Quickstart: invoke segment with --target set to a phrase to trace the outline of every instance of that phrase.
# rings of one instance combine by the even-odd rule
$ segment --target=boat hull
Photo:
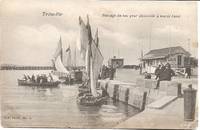
[[[53,82],[42,83],[30,82],[23,80],[18,79],[18,86],[31,86],[44,87],[56,87],[61,83],[59,81]]]
[[[104,103],[108,97],[104,97],[100,96],[96,97],[93,96],[89,93],[79,93],[78,97],[77,98],[77,103],[81,105],[90,106],[95,106],[100,105]]]

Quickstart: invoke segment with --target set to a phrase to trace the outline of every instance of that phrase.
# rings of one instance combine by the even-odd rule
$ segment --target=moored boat
[[[69,85],[76,83],[81,83],[82,81],[82,72],[80,71],[76,71],[72,70],[71,57],[71,51],[70,46],[65,50],[67,51],[63,51],[61,36],[60,39],[58,43],[58,46],[55,52],[54,56],[52,60],[53,64],[55,70],[52,73],[58,77],[62,82],[63,80],[63,83],[68,85],[71,84]],[[63,57],[64,52],[67,56],[67,69],[63,63],[63,59],[64,55]]]
[[[21,86],[31,86],[44,87],[56,87],[61,83],[59,81],[51,82],[40,83],[34,82],[23,80],[18,79],[18,85]]]
[[[88,93],[79,93],[79,96],[77,98],[77,102],[81,105],[92,106],[96,105],[100,105],[106,101],[107,97],[103,97],[100,95],[96,97],[95,98],[92,94],[91,96],[91,93],[87,92]]]
[[[79,17],[80,33],[80,44],[79,42],[80,50],[81,54],[83,59],[85,63],[85,72],[84,76],[85,76],[83,83],[79,88],[79,93],[77,97],[77,103],[81,105],[91,106],[96,105],[101,105],[107,98],[107,96],[103,96],[101,92],[100,94],[97,89],[98,85],[97,81],[101,68],[103,61],[103,57],[98,46],[98,40],[94,40],[99,38],[92,39],[91,30],[89,22],[89,18],[87,17],[88,18],[87,25],[85,25],[85,24],[81,18],[82,17]]]

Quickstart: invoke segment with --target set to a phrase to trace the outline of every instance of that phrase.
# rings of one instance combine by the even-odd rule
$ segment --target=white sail
[[[69,74],[69,72],[64,66],[61,60],[60,54],[56,59],[55,63],[55,67],[58,72],[62,72],[68,74]]]
[[[83,57],[82,57],[85,62],[86,72],[88,75],[89,80],[90,78],[90,83],[89,83],[91,91],[91,94],[95,97],[97,97],[97,89],[96,91],[98,77],[103,61],[103,56],[102,56],[100,51],[98,47],[98,44],[94,42],[98,42],[97,40],[93,40],[91,34],[91,29],[89,23],[89,18],[86,26],[83,21],[79,16],[80,34],[79,38],[78,46]],[[97,33],[96,35],[98,35]]]
[[[62,62],[62,44],[61,37],[58,44],[58,46],[54,55],[53,61],[56,69],[58,73],[62,73],[67,75],[68,73],[69,75],[69,72],[64,66]]]
[[[77,47],[79,50],[81,54],[81,58],[84,60],[85,60],[86,54],[88,48],[89,40],[88,34],[88,30],[86,26],[81,18],[82,17],[79,17],[79,21],[80,29],[79,35],[77,41]]]
[[[87,75],[89,72],[89,67],[88,69],[89,65],[89,61],[88,63],[89,59],[88,60],[89,56],[89,52],[88,54],[89,46],[89,41],[88,30],[86,26],[81,17],[79,17],[79,22],[80,28],[79,35],[77,41],[77,48],[79,49],[81,56],[82,60],[85,61],[85,67]]]

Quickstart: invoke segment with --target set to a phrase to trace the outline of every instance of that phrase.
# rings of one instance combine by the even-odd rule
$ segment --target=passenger
[[[43,83],[47,83],[47,78],[46,74],[44,74],[43,79]]]
[[[51,73],[49,73],[48,78],[48,82],[52,82],[53,81],[53,77],[52,77]]]
[[[24,74],[23,76],[23,80],[27,81],[28,79],[26,75]]]
[[[163,70],[160,74],[160,76],[157,82],[156,89],[158,89],[160,84],[160,81],[171,81],[171,79],[174,75],[175,77],[175,74],[173,70],[172,71],[171,66],[168,62],[165,66],[165,70]]]
[[[40,83],[40,76],[38,74],[36,77],[36,82],[39,83]]]
[[[29,75],[25,76],[27,77],[28,81],[31,81],[31,77]]]
[[[33,82],[36,82],[34,74],[33,74],[31,78],[32,83]]]
[[[43,75],[39,75],[39,80],[40,78],[39,83],[43,83]]]

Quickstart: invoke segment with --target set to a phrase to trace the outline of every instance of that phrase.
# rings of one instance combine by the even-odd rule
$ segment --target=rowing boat
[[[56,87],[61,83],[59,81],[51,82],[40,83],[34,82],[23,80],[18,79],[18,85],[21,86],[34,86],[47,87]]]

